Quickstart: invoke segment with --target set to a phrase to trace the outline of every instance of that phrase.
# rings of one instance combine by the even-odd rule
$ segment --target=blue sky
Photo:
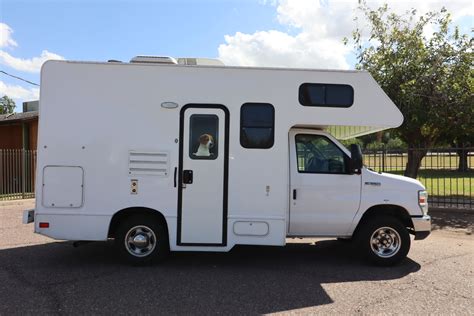
[[[193,1],[189,0],[165,1],[129,1],[21,0],[0,0],[0,20],[3,29],[0,35],[0,69],[23,78],[39,83],[39,68],[45,60],[53,58],[102,61],[113,59],[125,61],[138,54],[163,55],[178,57],[213,57],[222,59],[226,64],[258,66],[306,67],[325,68],[353,68],[354,58],[349,48],[342,45],[342,38],[349,35],[354,26],[353,20],[356,1],[282,0],[278,1],[250,0],[239,1],[221,0]],[[446,5],[455,15],[456,21],[466,29],[472,26],[472,3],[464,0],[445,2],[437,0],[420,1],[392,2],[398,11],[414,6],[422,11]],[[0,73],[0,94],[11,94],[18,103],[37,96],[39,89]],[[372,0],[376,4],[380,4],[379,0]]]

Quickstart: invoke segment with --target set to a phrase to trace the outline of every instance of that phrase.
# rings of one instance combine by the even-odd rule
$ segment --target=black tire
[[[338,236],[337,241],[345,244],[351,243],[354,240],[351,238],[345,238],[339,237]]]
[[[151,216],[138,215],[125,218],[118,226],[115,236],[115,245],[121,257],[126,261],[132,264],[139,265],[159,262],[165,259],[169,254],[169,242],[168,233],[165,225]],[[142,242],[141,248],[136,246],[136,242]],[[126,239],[136,241],[126,243]]]
[[[409,251],[411,242],[409,233],[407,229],[401,221],[394,217],[388,216],[375,216],[360,224],[362,225],[357,235],[357,240],[359,248],[364,256],[371,262],[380,266],[391,266],[396,264],[405,259]]]

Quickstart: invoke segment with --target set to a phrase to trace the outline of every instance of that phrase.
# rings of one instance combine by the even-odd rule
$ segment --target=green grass
[[[474,197],[474,171],[468,172],[462,172],[446,170],[420,170],[418,178],[428,189],[429,194],[435,196],[439,195],[456,196],[461,196]]]
[[[364,163],[369,166],[380,168],[384,163],[386,170],[399,170],[404,170],[407,162],[407,154],[389,154],[385,156],[385,161],[382,161],[382,156],[379,152],[377,155],[369,154],[364,154]],[[433,155],[428,155],[423,158],[420,169],[433,169],[456,170],[458,166],[459,162],[459,157],[454,154],[448,155],[438,154]],[[474,156],[468,156],[468,165],[472,167],[474,164]]]
[[[474,198],[474,171],[466,172],[462,172],[446,170],[429,170],[425,169],[419,171],[417,179],[424,184],[427,189],[430,196],[440,196],[463,197],[467,197]],[[396,171],[389,171],[390,173],[403,175],[403,170],[398,170]]]
[[[445,196],[474,198],[474,169],[464,172],[457,171],[459,161],[459,157],[453,154],[447,155],[438,154],[436,155],[429,155],[423,158],[417,179],[421,181],[427,188],[428,192],[432,196]],[[385,172],[403,175],[407,159],[407,154],[393,155],[386,155],[384,162],[381,155],[370,155],[364,155],[364,163],[371,168],[377,171],[382,171],[382,167]],[[468,158],[468,166],[474,166],[474,155]]]

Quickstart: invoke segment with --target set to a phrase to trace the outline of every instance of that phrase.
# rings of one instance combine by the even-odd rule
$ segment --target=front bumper
[[[428,214],[420,217],[412,217],[413,227],[415,238],[415,240],[419,240],[424,239],[431,233],[431,218]]]

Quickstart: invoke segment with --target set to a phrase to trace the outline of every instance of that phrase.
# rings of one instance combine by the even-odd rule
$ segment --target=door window
[[[297,156],[297,162],[298,172],[303,173],[323,173],[336,174],[347,173],[347,160],[346,156],[341,149],[334,144],[330,139],[321,135],[299,134],[295,136]]]
[[[219,143],[218,136],[218,115],[193,114],[190,118],[189,154],[191,159],[212,160],[216,159],[218,156],[218,147]]]

